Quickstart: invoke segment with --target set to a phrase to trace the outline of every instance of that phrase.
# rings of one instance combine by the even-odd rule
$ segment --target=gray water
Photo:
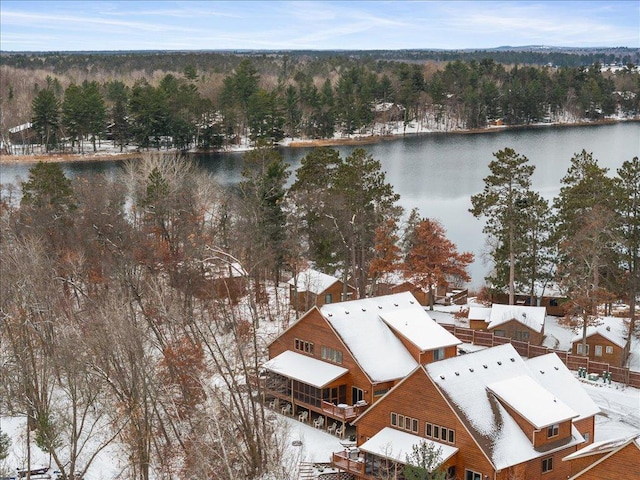
[[[410,136],[365,146],[375,159],[381,162],[387,180],[401,196],[400,203],[408,211],[416,207],[422,216],[438,219],[446,229],[448,237],[458,246],[459,251],[472,251],[477,258],[471,267],[472,287],[479,287],[489,267],[484,261],[485,238],[482,232],[483,222],[474,218],[467,210],[471,207],[470,196],[481,191],[484,186],[483,178],[489,173],[488,164],[494,159],[493,153],[508,147],[527,157],[536,168],[532,180],[533,188],[550,200],[559,193],[561,179],[569,167],[572,156],[584,149],[594,155],[601,167],[609,168],[609,174],[614,175],[623,162],[640,155],[640,122],[607,125],[572,127],[544,127],[501,131],[477,134],[429,134]],[[233,185],[240,181],[243,153],[225,153],[221,154],[193,155],[198,163],[223,185]],[[81,175],[102,173],[113,174],[120,168],[121,162],[113,161],[73,162],[63,164],[64,172],[71,178]],[[6,183],[27,178],[30,164],[0,165],[0,183]],[[309,149],[282,148],[281,153],[294,170]],[[336,148],[343,157],[347,156],[355,147],[341,146]]]

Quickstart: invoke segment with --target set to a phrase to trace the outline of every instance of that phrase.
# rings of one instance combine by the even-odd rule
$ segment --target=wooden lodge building
[[[309,268],[301,272],[288,281],[289,287],[289,291],[290,305],[298,311],[306,311],[314,306],[319,307],[328,304],[349,300],[353,298],[355,294],[355,288],[349,285],[345,286],[344,282],[336,278],[313,269]]]
[[[582,334],[581,332],[573,337],[571,341],[571,352],[576,355],[587,356],[590,361],[607,363],[617,367],[623,367],[626,363],[630,350],[630,344],[627,329],[622,318],[612,317],[607,317],[599,320],[601,324],[597,326],[588,326],[586,334],[586,353],[582,349]]]
[[[319,308],[314,306],[268,346],[270,360],[263,365],[263,375],[267,400],[290,414],[307,414],[303,417],[309,421],[322,417],[325,427],[331,421],[343,423],[353,421],[420,365],[456,356],[459,340],[433,320],[409,292],[399,294],[326,304]]]
[[[491,332],[496,336],[509,338],[513,340],[527,342],[534,345],[541,345],[544,338],[544,325],[546,314],[546,307],[538,307],[515,305],[493,304],[491,308],[483,307],[471,307],[468,316],[470,328]]]
[[[592,480],[613,479],[640,480],[640,433],[633,436],[594,443],[564,458],[563,461],[568,462],[571,473],[569,480]]]
[[[421,305],[426,306],[431,305],[431,296],[432,292],[429,289],[418,286],[415,281],[404,277],[401,272],[386,273],[375,285],[376,295],[385,295],[406,292],[411,292]],[[450,289],[443,285],[433,287],[433,304],[452,305],[463,305],[467,303],[468,297],[468,289]]]
[[[418,366],[403,380],[399,382],[381,399],[355,420],[357,455],[347,451],[334,453],[333,464],[358,479],[392,478],[403,479],[404,464],[414,445],[426,440],[440,449],[440,465],[451,478],[467,480],[510,480],[514,478],[531,480],[566,479],[571,473],[570,465],[562,460],[585,444],[585,436],[593,439],[593,417],[599,410],[586,394],[578,382],[554,354],[533,364],[523,360],[510,343],[476,352]],[[556,382],[562,386],[556,390]],[[544,375],[545,381],[538,381]]]

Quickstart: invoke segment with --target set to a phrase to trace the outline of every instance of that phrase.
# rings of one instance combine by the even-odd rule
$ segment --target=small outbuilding
[[[288,281],[290,294],[290,305],[299,311],[308,311],[312,306],[320,307],[324,305],[343,301],[350,300],[355,296],[355,288],[345,283],[339,279],[310,268],[299,273]]]
[[[627,334],[627,329],[623,319],[616,317],[606,317],[599,320],[599,326],[588,326],[586,334],[586,353],[582,347],[582,332],[573,337],[571,341],[571,352],[576,355],[586,356],[592,361],[608,363],[615,366],[624,366],[628,357],[630,349],[630,343]]]

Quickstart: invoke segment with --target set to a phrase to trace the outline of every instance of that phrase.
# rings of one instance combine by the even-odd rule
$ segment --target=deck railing
[[[345,451],[340,452],[334,452],[332,456],[332,460],[334,465],[338,468],[354,474],[363,475],[365,474],[365,464],[361,456],[355,459],[351,459],[349,456],[349,452]]]

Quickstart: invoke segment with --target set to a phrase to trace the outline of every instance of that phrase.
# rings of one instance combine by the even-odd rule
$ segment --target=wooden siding
[[[576,478],[580,480],[594,480],[613,479],[640,480],[640,451],[633,441],[626,446],[600,463]],[[575,475],[591,464],[602,458],[602,455],[591,455],[580,459],[573,460],[563,463],[570,463],[571,475]],[[589,460],[586,465],[581,461]]]
[[[321,293],[317,295],[307,291],[297,292],[294,286],[290,284],[290,304],[299,311],[306,311],[315,306],[320,307],[326,304],[326,295],[330,294],[332,298],[330,303],[337,303],[343,301],[343,295],[344,283],[339,280]],[[347,286],[347,297],[345,300],[355,299],[355,290],[352,286]]]
[[[626,348],[622,348],[599,334],[596,333],[586,338],[587,345],[589,345],[587,358],[591,361],[607,363],[617,366],[624,366],[629,350],[629,343],[627,342]],[[577,349],[582,342],[580,340],[572,344],[572,353],[578,356]],[[596,356],[595,354],[595,346],[602,346],[602,356]],[[609,354],[606,353],[606,347],[613,347],[613,353]]]
[[[373,396],[374,386],[360,367],[341,340],[322,315],[318,309],[312,309],[303,316],[271,344],[269,346],[269,358],[273,358],[287,350],[294,351],[301,354],[305,353],[294,349],[295,338],[314,343],[314,358],[321,360],[322,345],[342,352],[342,362],[341,366],[349,370],[345,376],[341,377],[339,383],[347,385],[347,403],[353,406],[352,385],[364,391],[364,400],[371,404],[378,399]]]
[[[562,461],[562,458],[576,451],[576,447],[574,446],[556,452],[547,456],[542,456],[524,463],[505,469],[497,473],[496,480],[510,480],[514,479],[531,480],[559,480],[568,478],[570,474],[570,465]],[[545,473],[542,472],[542,461],[552,457],[553,466],[552,470]]]
[[[500,336],[521,341],[527,341],[531,344],[536,345],[541,345],[544,337],[544,328],[541,332],[537,332],[527,326],[516,320],[510,320],[495,327],[487,330],[495,334],[496,330],[503,330],[505,334]],[[522,333],[527,332],[529,336],[528,340],[521,337]]]
[[[493,469],[489,461],[433,383],[421,367],[407,378],[403,383],[370,409],[357,423],[357,444],[360,445],[380,431],[383,427],[391,427],[391,412],[418,419],[419,427],[417,435],[425,437],[425,426],[427,422],[447,428],[455,430],[455,441],[453,445],[460,450],[447,465],[455,465],[458,477],[464,474],[464,468],[468,468],[493,478]]]
[[[469,321],[469,325],[471,329],[476,330],[486,330],[488,326],[488,323],[484,320],[474,319],[470,319]]]
[[[577,430],[583,435],[588,434],[588,440],[578,446],[579,449],[586,447],[594,442],[595,426],[595,416],[591,416],[586,418],[575,421],[573,423]]]

